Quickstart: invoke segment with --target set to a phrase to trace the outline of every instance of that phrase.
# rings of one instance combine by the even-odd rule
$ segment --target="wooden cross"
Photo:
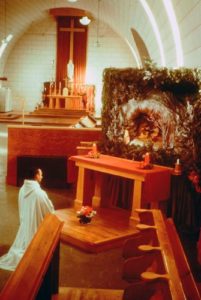
[[[73,63],[73,53],[74,47],[73,49],[74,45],[74,33],[77,32],[85,32],[85,29],[83,28],[78,28],[74,27],[74,21],[73,17],[70,21],[70,28],[66,28],[65,26],[65,28],[61,27],[60,30],[61,31],[66,32],[70,32],[70,55],[69,60],[72,60]]]

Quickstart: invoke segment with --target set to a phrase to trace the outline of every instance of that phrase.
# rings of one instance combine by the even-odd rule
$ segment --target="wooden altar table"
[[[55,95],[51,94],[53,95],[49,95],[45,96],[47,97],[49,101],[48,104],[48,108],[53,109],[57,109],[64,108],[70,110],[82,110],[84,109],[82,101],[82,96],[72,95],[65,96],[63,95]],[[64,103],[63,107],[62,105],[62,100]]]
[[[155,165],[150,170],[140,169],[139,162],[120,158],[101,154],[99,158],[91,158],[87,155],[79,155],[70,157],[70,160],[73,160],[78,168],[78,175],[76,195],[75,201],[84,205],[92,205],[92,201],[96,200],[101,207],[101,194],[102,174],[110,174],[134,180],[133,189],[131,219],[133,219],[135,215],[135,210],[143,207],[145,203],[150,203],[151,208],[157,208],[160,201],[168,200],[170,193],[170,179],[172,171],[172,168]],[[90,182],[86,180],[89,170],[95,171],[95,185],[92,199],[85,199],[84,195],[84,191],[90,190],[93,186],[85,186],[86,182],[90,185]]]

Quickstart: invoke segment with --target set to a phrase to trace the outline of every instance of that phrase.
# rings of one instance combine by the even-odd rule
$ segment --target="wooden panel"
[[[52,300],[79,300],[83,299],[92,300],[122,300],[123,294],[123,290],[104,289],[100,289],[74,288],[70,288],[64,287],[66,288],[61,288],[60,291],[59,295],[53,295],[53,296]]]
[[[0,299],[3,300],[7,299],[12,300],[20,299],[21,300],[30,300],[35,299],[44,277],[52,258],[54,252],[59,242],[60,234],[61,229],[63,225],[61,221],[53,214],[48,214],[45,218],[38,230],[32,241],[28,247],[23,257],[19,263],[16,269],[9,278],[0,295]]]
[[[100,140],[102,134],[100,129],[78,129],[61,127],[29,126],[8,126],[8,150],[7,173],[7,184],[17,185],[17,156],[25,155],[36,156],[41,156],[39,155],[56,157],[59,156],[66,156],[68,157],[76,154],[76,148],[80,143],[80,141],[96,141]]]
[[[176,229],[172,220],[173,219],[167,219],[165,223],[166,225],[167,230],[171,243],[176,263],[181,280],[187,299],[199,300],[201,297],[199,294],[198,290],[193,277],[189,264],[186,257],[181,243],[177,233]]]

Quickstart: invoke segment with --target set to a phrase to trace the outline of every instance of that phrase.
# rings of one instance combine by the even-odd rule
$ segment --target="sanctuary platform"
[[[52,110],[40,109],[42,110],[37,110],[33,112],[28,113],[28,112],[23,115],[22,112],[16,111],[12,111],[8,113],[0,113],[0,123],[17,124],[21,125],[23,124],[28,125],[32,125],[61,126],[70,126],[74,125],[79,122],[80,118],[87,115],[86,111],[79,111],[57,110]]]
[[[76,207],[57,210],[56,214],[60,220],[64,222],[61,234],[61,241],[89,253],[97,253],[123,246],[124,241],[129,238],[135,235],[137,231],[134,224],[129,222],[130,211],[118,208],[99,208],[93,207],[98,212],[92,219],[91,223],[85,224],[80,224],[76,214],[76,213],[80,208],[80,206],[74,206]]]

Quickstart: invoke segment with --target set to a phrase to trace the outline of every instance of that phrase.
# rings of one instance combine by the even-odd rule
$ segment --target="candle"
[[[181,175],[181,166],[180,161],[181,160],[177,159],[175,164],[174,173],[176,175]]]
[[[94,154],[97,153],[97,147],[96,143],[93,143],[92,147],[92,151]]]

